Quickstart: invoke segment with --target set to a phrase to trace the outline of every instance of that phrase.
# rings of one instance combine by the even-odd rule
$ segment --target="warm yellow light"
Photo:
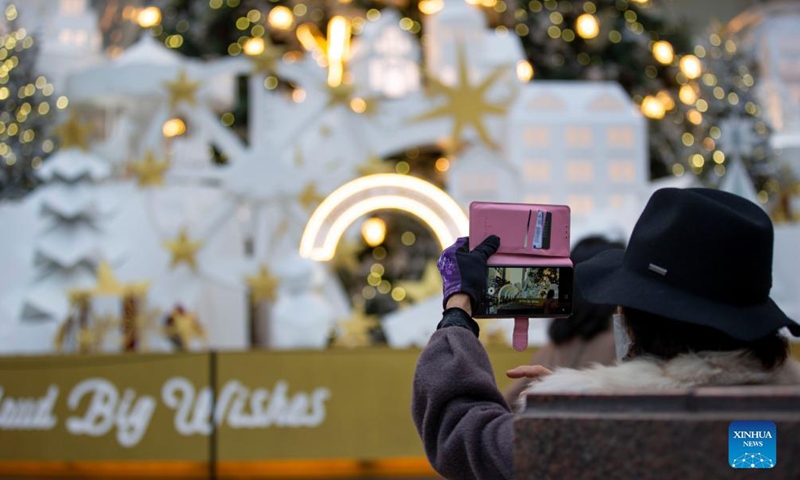
[[[598,36],[600,31],[600,25],[598,20],[593,14],[586,13],[579,16],[576,21],[576,30],[579,36],[585,39],[592,39]]]
[[[645,97],[641,105],[641,110],[643,114],[649,118],[656,119],[662,119],[665,115],[666,111],[663,103],[657,98],[649,95]]]
[[[338,243],[345,230],[358,219],[375,211],[390,209],[405,211],[417,217],[431,228],[443,249],[453,243],[457,237],[465,235],[468,230],[468,220],[462,209],[458,205],[448,194],[430,183],[415,177],[393,174],[377,174],[358,178],[340,187],[328,196],[316,209],[307,223],[300,244],[300,255],[319,261],[326,261],[333,258]]]
[[[680,88],[679,93],[679,98],[684,104],[691,105],[695,104],[697,100],[697,94],[692,86],[688,85],[685,85]]]
[[[287,30],[291,28],[294,22],[294,16],[291,10],[284,6],[276,6],[271,9],[268,15],[267,21],[271,27],[281,30]]]
[[[702,123],[703,117],[701,113],[699,111],[692,109],[687,114],[687,118],[689,122],[695,125],[699,125]]]
[[[299,88],[292,90],[292,100],[297,103],[300,103],[304,101],[306,97],[306,93],[303,89]]]
[[[517,61],[516,72],[518,79],[522,82],[528,82],[533,78],[534,72],[533,66],[529,62],[524,60]]]
[[[265,49],[265,42],[263,38],[259,37],[254,37],[247,40],[244,44],[243,49],[244,53],[248,55],[253,56],[259,55],[263,53]]]
[[[367,102],[363,99],[358,97],[354,97],[350,102],[350,109],[356,113],[364,113],[367,108]]]
[[[423,14],[427,15],[431,15],[436,13],[442,10],[444,6],[444,0],[423,0],[418,5],[419,9]]]
[[[372,217],[363,222],[361,229],[361,233],[364,240],[368,246],[373,248],[379,246],[384,242],[387,228],[385,222],[381,219],[376,217]]]
[[[696,56],[692,55],[687,55],[682,57],[679,63],[679,67],[681,71],[687,78],[691,79],[695,79],[700,77],[702,73],[702,65],[700,61]]]
[[[672,110],[675,106],[675,102],[671,96],[667,91],[663,90],[657,94],[658,100],[663,104],[666,111]]]
[[[644,4],[648,3],[649,0],[631,0],[632,2],[640,4]]]
[[[327,49],[327,44],[319,31],[315,25],[310,23],[304,23],[297,27],[296,32],[296,36],[305,50],[311,52],[317,51],[324,53]]]
[[[479,0],[478,2],[481,6],[489,8],[493,8],[494,7],[498,4],[498,0]]]
[[[445,172],[449,170],[450,166],[450,162],[447,158],[443,157],[440,157],[440,158],[436,160],[435,165],[436,170],[440,172]]]
[[[155,26],[160,23],[162,18],[161,11],[158,7],[151,6],[141,10],[137,16],[137,23],[143,28],[150,28]]]
[[[328,65],[328,86],[335,87],[341,85],[344,72],[344,63],[349,54],[349,50],[351,31],[351,24],[349,20],[342,16],[334,16],[330,21],[328,25],[328,49],[327,53]]]
[[[674,51],[673,47],[669,42],[665,41],[658,41],[653,44],[652,51],[654,57],[660,64],[668,65],[672,63],[674,59]]]
[[[173,118],[168,120],[163,124],[162,128],[162,132],[165,137],[170,138],[182,135],[186,132],[186,125],[182,119],[178,118]]]

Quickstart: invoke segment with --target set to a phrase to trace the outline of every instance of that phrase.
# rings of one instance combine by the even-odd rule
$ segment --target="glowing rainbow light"
[[[443,249],[455,242],[457,237],[467,235],[468,231],[468,220],[464,212],[448,194],[430,183],[418,178],[394,174],[377,174],[359,178],[340,187],[329,195],[316,209],[307,223],[300,244],[300,255],[317,261],[327,261],[333,258],[340,239],[349,226],[365,215],[380,210],[400,210],[416,216],[430,228],[436,236]]]

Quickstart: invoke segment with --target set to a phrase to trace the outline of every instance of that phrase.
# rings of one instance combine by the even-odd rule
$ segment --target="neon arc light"
[[[340,187],[329,195],[319,206],[312,215],[307,224],[300,243],[300,255],[318,261],[328,261],[335,255],[336,247],[347,228],[364,215],[381,210],[397,210],[406,212],[418,218],[432,230],[443,249],[452,244],[460,236],[466,235],[468,231],[468,221],[464,212],[448,194],[429,182],[414,177],[392,174],[378,174],[359,178]]]

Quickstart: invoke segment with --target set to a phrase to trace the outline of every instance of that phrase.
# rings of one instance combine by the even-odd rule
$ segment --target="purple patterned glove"
[[[446,306],[449,297],[457,293],[464,293],[470,297],[473,311],[476,307],[477,301],[481,296],[485,287],[487,259],[496,252],[500,244],[500,238],[494,235],[490,235],[478,246],[470,252],[469,247],[469,238],[461,237],[451,246],[444,250],[437,264],[439,270],[443,280],[443,306]]]

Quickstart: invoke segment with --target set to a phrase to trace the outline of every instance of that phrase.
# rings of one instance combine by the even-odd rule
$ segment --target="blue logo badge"
[[[773,468],[777,463],[777,432],[775,423],[770,421],[734,421],[729,424],[729,463],[732,468],[740,469],[765,468]]]

